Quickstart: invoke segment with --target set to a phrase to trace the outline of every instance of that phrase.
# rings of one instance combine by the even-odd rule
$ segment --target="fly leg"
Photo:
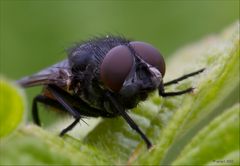
[[[180,95],[187,93],[192,92],[194,88],[192,88],[192,87],[181,91],[171,92],[166,92],[164,91],[164,87],[160,85],[159,88],[159,95],[163,97],[177,96]]]
[[[108,93],[106,94],[110,102],[115,109],[124,119],[129,125],[130,127],[138,133],[145,142],[147,146],[147,147],[149,150],[152,146],[152,144],[145,134],[144,134],[138,126],[131,118],[121,106],[110,93]]]
[[[80,118],[76,118],[72,123],[60,132],[59,136],[63,136],[69,131],[73,129],[80,120]]]
[[[199,74],[205,70],[206,69],[200,69],[200,70],[190,73],[178,78],[168,82],[160,85],[159,88],[159,95],[164,97],[175,96],[181,95],[187,93],[191,92],[195,89],[191,87],[187,89],[181,91],[173,92],[166,92],[164,91],[164,87],[167,86],[178,83],[178,82],[193,76]]]
[[[32,107],[32,113],[33,121],[36,125],[41,126],[41,122],[40,121],[38,112],[38,108],[37,104],[40,103],[44,103],[42,104],[48,105],[52,107],[56,108],[60,110],[61,110],[65,109],[60,105],[60,103],[55,100],[52,99],[48,97],[41,95],[36,95],[38,96],[34,97]]]
[[[173,80],[165,83],[163,84],[165,88],[166,85],[167,86],[178,83],[178,82],[193,76],[199,74],[205,70],[205,68],[204,68],[202,69],[201,69],[197,71],[184,75],[183,76]]]
[[[72,95],[60,88],[55,85],[51,85],[53,84],[49,85],[48,84],[47,88],[49,91],[54,97],[61,105],[64,109],[65,110],[75,118],[75,121],[69,125],[69,126],[62,130],[62,131],[60,134],[60,136],[62,136],[67,132],[71,130],[83,117],[84,116],[89,116],[96,117],[101,115],[99,113],[100,111],[90,106],[78,97]]]
[[[70,105],[72,104],[67,102],[66,98],[63,93],[64,93],[62,89],[57,87],[53,85],[49,85],[48,87],[47,85],[47,88],[52,94],[62,107],[70,114],[75,118],[74,122],[71,123],[71,124],[61,131],[60,136],[62,136],[68,132],[69,131],[73,129],[80,120],[81,118],[81,116],[79,112]]]
[[[61,104],[61,103],[56,100],[50,98],[46,96],[40,95],[36,96],[33,100],[32,110],[32,114],[33,120],[36,125],[41,126],[41,123],[39,117],[37,103],[42,103],[48,105],[61,111],[67,112],[65,111],[67,111],[65,107],[62,105]],[[62,136],[69,131],[74,128],[76,124],[80,121],[80,117],[75,117],[75,119],[73,123],[71,123],[71,124],[61,131],[60,136]],[[77,111],[76,115],[78,113]]]

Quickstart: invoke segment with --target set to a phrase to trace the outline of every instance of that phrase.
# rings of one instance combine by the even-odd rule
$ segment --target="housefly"
[[[43,86],[43,92],[33,99],[32,109],[33,121],[40,126],[40,122],[38,114],[38,103],[42,103],[67,113],[73,116],[74,120],[71,124],[61,131],[60,136],[62,136],[69,131],[84,117],[97,117],[112,118],[120,116],[138,133],[145,142],[149,149],[152,145],[148,138],[131,118],[128,114],[127,110],[135,107],[141,101],[145,100],[150,92],[158,90],[160,96],[164,97],[181,95],[193,91],[191,87],[182,91],[172,92],[164,92],[165,87],[176,83],[191,76],[201,73],[204,69],[188,74],[166,83],[162,83],[165,72],[165,63],[163,58],[159,51],[151,45],[144,42],[127,40],[123,37],[113,36],[107,36],[105,37],[96,37],[76,45],[72,48],[68,50],[68,58],[31,76],[25,77],[17,81],[22,87]]]

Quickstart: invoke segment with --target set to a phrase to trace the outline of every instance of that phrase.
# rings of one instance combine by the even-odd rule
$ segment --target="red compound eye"
[[[101,63],[100,74],[101,80],[102,80],[105,86],[106,86],[113,91],[117,92],[118,91],[122,88],[122,86],[132,67],[133,63],[133,57],[131,54],[131,52],[128,47],[121,45],[113,48],[108,52],[103,60],[102,65]]]
[[[130,44],[133,48],[139,57],[141,58],[149,64],[155,67],[161,72],[161,73],[163,77],[165,73],[165,62],[159,51],[151,45],[147,43],[136,41],[132,42],[130,42]]]

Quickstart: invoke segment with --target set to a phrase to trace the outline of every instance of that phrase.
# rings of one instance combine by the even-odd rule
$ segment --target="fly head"
[[[132,108],[136,106],[141,100],[145,100],[150,92],[154,91],[161,85],[163,77],[165,73],[165,63],[163,58],[159,52],[154,47],[149,44],[141,42],[130,42],[126,45],[120,45],[110,50],[106,55],[102,62],[100,71],[101,79],[106,88],[113,93],[114,93],[119,102],[126,108]]]

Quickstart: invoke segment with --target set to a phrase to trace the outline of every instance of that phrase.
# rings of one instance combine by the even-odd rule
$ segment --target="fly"
[[[67,113],[73,116],[74,120],[71,124],[61,131],[60,136],[62,136],[69,131],[84,117],[97,117],[112,118],[120,116],[129,124],[131,128],[137,132],[145,142],[148,148],[152,147],[152,143],[128,114],[127,110],[135,107],[140,102],[146,99],[149,93],[158,90],[160,96],[164,97],[180,95],[194,91],[192,87],[181,91],[173,92],[165,92],[164,87],[174,84],[187,78],[198,74],[204,71],[204,69],[188,74],[166,83],[163,83],[163,78],[165,74],[165,62],[162,56],[158,50],[148,43],[137,41],[132,41],[122,37],[113,36],[97,37],[77,45],[68,50],[68,58],[31,76],[24,77],[16,82],[23,87],[43,86],[43,93],[38,95],[33,99],[32,108],[32,113],[34,124],[41,125],[38,113],[38,102],[50,106]]]

